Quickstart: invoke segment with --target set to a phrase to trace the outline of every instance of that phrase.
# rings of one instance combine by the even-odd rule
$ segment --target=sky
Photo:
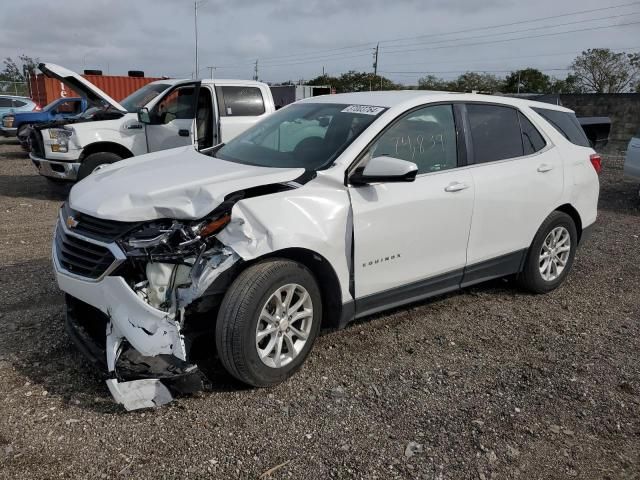
[[[270,82],[307,80],[323,73],[338,75],[350,70],[373,71],[373,52],[379,42],[378,71],[393,81],[410,85],[428,73],[448,80],[465,71],[484,71],[500,76],[519,68],[534,67],[563,79],[573,58],[587,48],[605,47],[621,51],[640,52],[640,3],[622,0],[339,0],[199,0],[198,5],[199,77],[252,78],[257,59],[259,80]],[[0,57],[15,57],[24,54],[61,65],[79,72],[84,69],[102,69],[105,74],[126,75],[127,70],[143,70],[147,76],[192,77],[195,69],[194,1],[190,0],[22,0],[4,3],[0,11]]]

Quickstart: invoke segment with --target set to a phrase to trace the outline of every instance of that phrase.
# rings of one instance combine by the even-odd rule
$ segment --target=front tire
[[[110,152],[98,152],[89,155],[83,159],[82,163],[78,171],[77,180],[79,181],[85,178],[95,171],[99,166],[116,162],[123,158],[117,154]]]
[[[529,249],[523,270],[518,279],[522,287],[535,293],[546,293],[555,289],[563,283],[572,267],[577,247],[577,230],[573,219],[565,213],[558,211],[553,211],[545,220],[539,229]]]
[[[223,366],[231,375],[244,383],[258,387],[267,387],[283,382],[299,369],[308,355],[319,332],[322,315],[322,304],[320,290],[311,272],[304,266],[293,261],[276,259],[258,263],[244,270],[233,283],[226,293],[219,310],[216,327],[216,347]]]

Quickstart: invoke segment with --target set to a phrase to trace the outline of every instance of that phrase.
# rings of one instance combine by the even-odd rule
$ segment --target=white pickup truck
[[[46,75],[57,79],[86,99],[92,107],[86,113],[72,121],[42,125],[31,131],[31,158],[40,174],[54,181],[80,181],[102,165],[143,154],[193,144],[199,151],[226,142],[276,110],[270,89],[266,84],[247,80],[185,80],[167,79],[150,83],[118,102],[78,74],[60,66],[48,63],[39,65],[39,69]]]

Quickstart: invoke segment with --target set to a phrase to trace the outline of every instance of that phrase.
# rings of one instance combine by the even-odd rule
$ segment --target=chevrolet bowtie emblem
[[[66,224],[68,228],[75,228],[78,224],[79,222],[72,216],[68,216],[66,220]]]

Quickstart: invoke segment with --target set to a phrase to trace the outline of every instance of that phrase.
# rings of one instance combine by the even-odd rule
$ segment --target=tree
[[[29,78],[30,74],[34,73],[39,62],[37,58],[33,58],[23,54],[18,57],[18,62],[14,61],[12,58],[8,57],[3,60],[4,68],[0,73],[0,80],[12,82],[25,82]]]
[[[584,51],[573,62],[570,67],[573,74],[584,91],[598,93],[619,93],[628,91],[635,87],[640,77],[640,54],[636,53],[629,54],[624,52],[616,53],[609,49],[597,48]]]
[[[504,85],[504,91],[511,93],[545,93],[549,91],[551,84],[550,77],[539,70],[534,68],[526,68],[528,69],[519,70],[511,72],[509,76],[506,77]]]
[[[342,93],[375,90],[391,90],[400,88],[401,87],[385,77],[367,72],[350,71],[343,74],[339,77],[333,77],[326,75],[322,75],[307,82],[310,85],[329,85],[335,88],[337,93]]]
[[[502,90],[503,84],[503,80],[499,79],[495,76],[490,74],[473,72],[466,72],[458,77],[453,83],[455,86],[455,90],[463,92],[473,91],[477,91],[485,93],[494,93]]]
[[[418,89],[425,90],[448,91],[455,90],[455,86],[448,82],[442,79],[430,74],[418,80]]]
[[[550,93],[562,93],[566,94],[585,93],[583,88],[575,75],[570,74],[564,79],[558,79],[554,78],[551,80],[551,84],[549,90]]]

